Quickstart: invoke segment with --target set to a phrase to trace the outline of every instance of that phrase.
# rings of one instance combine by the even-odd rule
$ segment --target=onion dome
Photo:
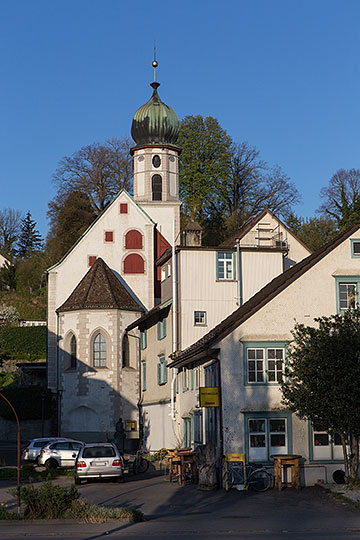
[[[138,146],[149,145],[174,145],[176,144],[180,128],[180,122],[175,111],[163,102],[159,96],[157,90],[160,84],[154,80],[150,85],[153,89],[153,93],[149,101],[137,110],[133,118],[131,132],[132,137]]]

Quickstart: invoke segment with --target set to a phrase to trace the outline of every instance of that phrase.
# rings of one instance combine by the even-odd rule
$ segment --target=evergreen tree
[[[25,217],[21,223],[21,230],[19,238],[17,244],[17,252],[18,256],[25,259],[30,257],[34,252],[42,250],[43,244],[42,238],[39,232],[36,228],[36,222],[32,220],[30,211],[28,211]]]

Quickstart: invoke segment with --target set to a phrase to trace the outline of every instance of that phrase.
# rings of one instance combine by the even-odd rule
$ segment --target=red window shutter
[[[142,236],[140,232],[135,230],[131,230],[126,234],[125,239],[125,248],[128,249],[142,249]]]
[[[105,242],[113,242],[113,231],[105,231]]]
[[[130,254],[125,258],[124,263],[124,273],[127,274],[143,274],[144,272],[144,261],[140,255],[136,254]]]
[[[120,214],[127,214],[128,212],[128,204],[126,203],[120,203]]]
[[[97,256],[89,256],[88,259],[88,266],[91,267],[95,262],[97,258]]]

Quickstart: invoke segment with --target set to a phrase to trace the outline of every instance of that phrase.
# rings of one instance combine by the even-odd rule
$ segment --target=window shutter
[[[235,281],[236,277],[236,253],[235,251],[232,255],[232,267],[233,265],[232,272],[232,277]]]
[[[157,366],[157,380],[159,386],[161,383],[161,363],[158,363]]]
[[[124,273],[127,274],[143,274],[144,272],[144,261],[141,256],[135,253],[136,254],[131,254],[126,257],[124,261]]]
[[[219,277],[219,254],[220,253],[216,252],[216,278],[218,281]]]
[[[162,363],[163,367],[163,382],[166,383],[167,383],[167,368],[165,358],[164,358]]]

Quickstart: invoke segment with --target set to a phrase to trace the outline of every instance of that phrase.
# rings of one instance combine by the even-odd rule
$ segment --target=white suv
[[[84,443],[81,441],[70,439],[62,439],[48,444],[42,448],[38,460],[38,464],[43,465],[48,469],[55,469],[59,467],[65,468],[74,466],[76,458],[80,449]]]
[[[54,442],[65,439],[58,437],[43,437],[41,438],[37,438],[33,439],[29,442],[28,442],[23,450],[22,455],[23,462],[28,463],[34,463],[38,464],[38,459],[42,448],[48,444]]]

